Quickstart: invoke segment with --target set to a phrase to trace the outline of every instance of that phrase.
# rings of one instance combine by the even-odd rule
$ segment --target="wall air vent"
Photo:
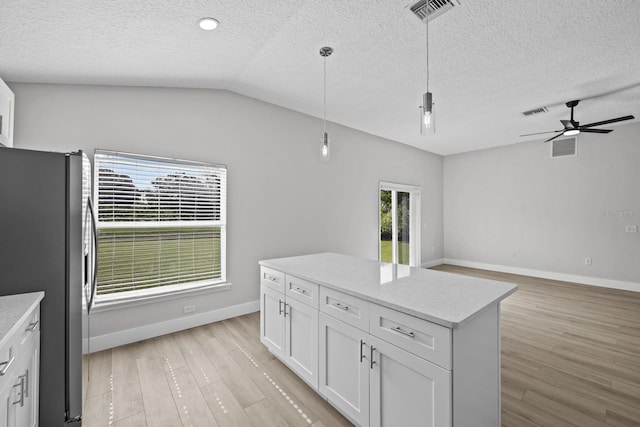
[[[428,19],[429,22],[447,11],[460,4],[459,0],[421,0],[410,7],[411,12],[421,20]]]
[[[539,107],[541,108],[531,109],[533,110],[524,111],[522,114],[525,116],[529,116],[548,112],[548,109],[545,107]]]
[[[552,140],[551,153],[552,158],[577,156],[577,137],[569,137],[571,138],[558,139]]]

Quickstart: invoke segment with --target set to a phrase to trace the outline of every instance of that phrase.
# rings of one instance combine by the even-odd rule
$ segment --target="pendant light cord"
[[[323,59],[323,136],[325,132],[326,134],[326,56],[324,56]]]
[[[429,23],[428,25],[429,19],[427,15],[426,22],[426,26],[425,24],[426,30],[426,81],[427,93],[429,90]],[[429,6],[430,0],[427,0],[427,13]]]

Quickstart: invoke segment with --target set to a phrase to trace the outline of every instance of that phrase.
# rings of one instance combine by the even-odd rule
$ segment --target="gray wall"
[[[92,335],[101,335],[184,317],[182,306],[195,303],[198,313],[255,301],[259,298],[258,260],[324,251],[329,251],[376,259],[378,255],[378,184],[380,180],[422,186],[422,262],[443,258],[442,157],[334,124],[327,125],[332,141],[331,162],[322,162],[319,155],[321,120],[226,91],[146,88],[25,84],[10,84],[16,95],[15,147],[59,151],[84,150],[91,154],[98,148],[226,164],[228,168],[228,280],[234,284],[231,290],[126,308],[113,312],[99,312],[92,318]]]
[[[444,157],[445,258],[630,282],[640,283],[640,233],[625,233],[625,225],[640,225],[640,123],[615,126],[615,131],[607,135],[580,134],[578,141],[578,157],[550,159],[550,145],[537,141]],[[592,258],[592,266],[584,265],[587,257]]]

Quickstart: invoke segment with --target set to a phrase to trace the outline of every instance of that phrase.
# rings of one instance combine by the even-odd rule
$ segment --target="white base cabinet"
[[[387,426],[415,426],[432,427],[451,426],[451,372],[439,367],[404,350],[370,335],[371,376],[370,383],[370,427]]]
[[[276,356],[280,358],[284,358],[285,339],[285,320],[283,313],[284,295],[276,291],[269,287],[262,285],[260,298],[261,314],[260,318],[261,342]]]
[[[451,373],[398,347],[320,312],[320,363],[319,392],[327,398],[329,402],[357,424],[364,426],[411,426],[438,427],[451,425]]]
[[[287,365],[303,379],[312,386],[317,388],[318,382],[318,310],[304,304],[293,299],[287,299],[285,303],[285,355],[284,359]]]
[[[368,337],[363,331],[334,318],[324,313],[320,313],[320,330],[319,391],[334,406],[356,423],[364,426],[369,425],[369,397],[370,374],[369,358],[367,345]]]
[[[313,287],[301,282],[297,278],[274,272],[265,273],[263,269],[260,298],[261,310],[261,341],[273,354],[279,358],[292,370],[314,388],[318,388],[318,329],[317,284],[313,298]],[[290,287],[285,290],[284,282]]]
[[[261,266],[261,341],[279,358],[356,425],[378,427],[413,426],[436,427],[500,426],[500,356],[499,303],[491,304],[462,325],[452,329],[328,287],[301,280],[294,276]]]
[[[39,357],[40,343],[39,304],[27,316],[25,320],[15,328],[15,332],[10,336],[5,337],[6,344],[0,348],[0,426],[13,427],[37,427],[39,423],[38,411],[39,381]]]

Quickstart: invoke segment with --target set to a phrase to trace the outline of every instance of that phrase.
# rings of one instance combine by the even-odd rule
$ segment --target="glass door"
[[[419,228],[420,221],[419,214],[419,199],[420,191],[419,187],[380,182],[379,219],[380,230],[379,239],[379,259],[384,262],[414,266],[419,268],[420,262],[419,245],[420,247]]]

